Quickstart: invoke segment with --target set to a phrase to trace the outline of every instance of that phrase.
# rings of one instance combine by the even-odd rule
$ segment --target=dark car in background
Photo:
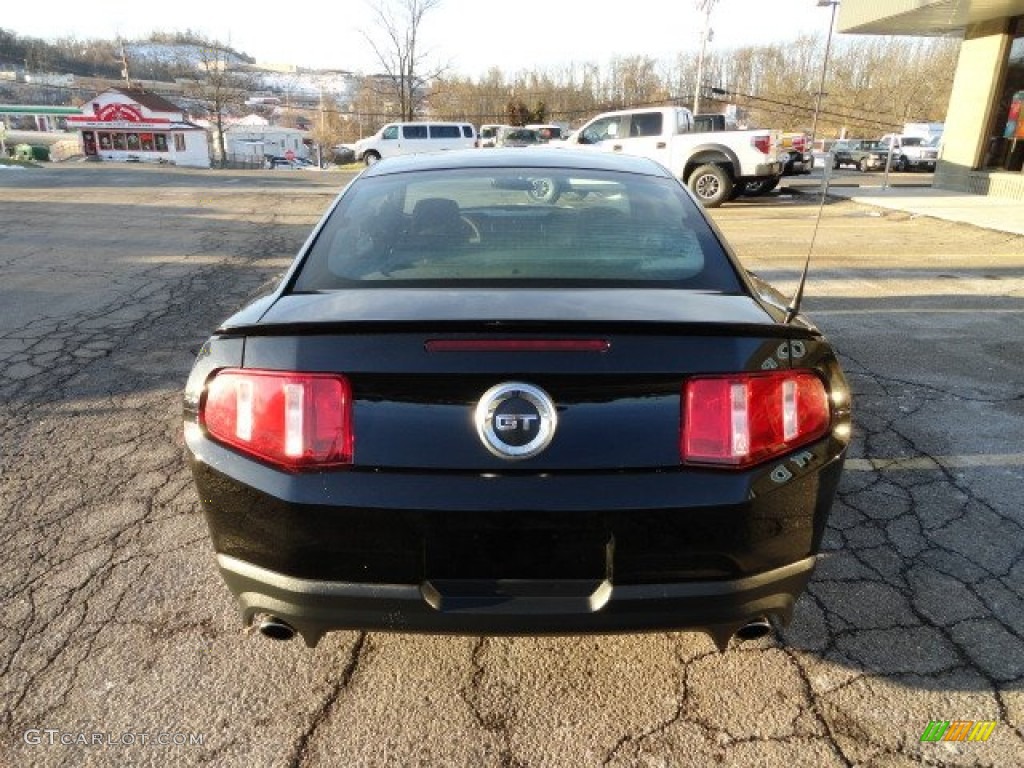
[[[353,145],[347,144],[339,144],[332,147],[331,151],[333,162],[337,165],[348,165],[356,162],[356,153]]]
[[[784,298],[742,267],[692,194],[662,166],[643,157],[527,148],[484,152],[458,151],[383,160],[357,177],[333,203],[276,289],[227,319],[201,348],[183,395],[186,449],[221,574],[238,602],[244,622],[277,639],[300,634],[310,646],[337,629],[486,634],[562,634],[690,629],[707,631],[723,650],[731,638],[761,635],[772,620],[787,623],[816,562],[850,437],[850,394],[832,346],[805,317],[787,312]],[[557,200],[540,202],[531,193],[541,183],[564,190]]]
[[[861,139],[841,139],[832,143],[831,151],[833,169],[839,169],[842,167],[850,165],[856,166],[857,162],[851,153],[861,147],[865,140]]]
[[[538,131],[528,128],[508,126],[504,126],[498,129],[494,147],[526,147],[540,143],[540,139]]]
[[[273,170],[281,169],[290,170],[300,170],[310,163],[303,161],[297,158],[289,158],[278,156],[266,156],[265,163],[267,168]]]
[[[814,163],[808,136],[804,133],[784,132],[782,136],[782,147],[784,154],[783,176],[806,175],[812,172]]]
[[[875,140],[855,139],[843,139],[835,142],[831,150],[833,170],[846,166],[853,166],[864,172],[884,169],[887,161],[888,151],[886,147],[881,146],[879,141]]]

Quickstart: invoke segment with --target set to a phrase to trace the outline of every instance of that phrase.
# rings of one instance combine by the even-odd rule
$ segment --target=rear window
[[[662,132],[662,115],[659,111],[655,113],[637,113],[632,115],[630,119],[630,137],[639,137],[660,136]]]
[[[470,125],[463,125],[462,128],[463,137],[466,138],[470,138],[470,139],[474,138],[474,128]]]
[[[535,131],[527,129],[518,129],[516,130],[508,131],[505,136],[506,141],[518,141],[536,143],[538,138]]]
[[[535,129],[537,133],[539,140],[543,142],[560,139],[562,138],[562,132],[560,127],[556,126],[542,126]]]
[[[742,292],[738,276],[696,204],[675,179],[583,170],[542,170],[524,169],[467,169],[409,173],[357,178],[334,207],[297,273],[291,290],[303,292],[359,287],[474,286],[684,287],[730,293]]]

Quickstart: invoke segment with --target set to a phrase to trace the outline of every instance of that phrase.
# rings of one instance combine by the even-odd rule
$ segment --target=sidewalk
[[[970,194],[926,187],[890,187],[884,190],[880,185],[866,186],[829,186],[828,195],[848,199],[858,203],[897,210],[1024,236],[1024,200],[1019,200]],[[819,191],[817,187],[801,186],[800,191],[804,194],[813,194]]]

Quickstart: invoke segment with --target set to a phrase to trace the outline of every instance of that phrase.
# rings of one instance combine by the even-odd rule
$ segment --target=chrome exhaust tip
[[[270,616],[262,616],[257,618],[257,623],[258,630],[262,636],[275,640],[284,641],[292,639],[295,635],[295,630],[292,626],[276,617]]]
[[[773,633],[773,628],[767,617],[762,616],[752,620],[742,626],[735,632],[734,637],[740,641],[746,641],[759,639]]]

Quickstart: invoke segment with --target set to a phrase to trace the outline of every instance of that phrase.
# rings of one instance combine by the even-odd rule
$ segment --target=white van
[[[477,138],[474,126],[468,123],[444,122],[408,122],[387,124],[374,135],[357,141],[355,145],[356,160],[364,162],[367,166],[372,165],[381,159],[394,156],[443,150],[473,148],[477,146]]]

